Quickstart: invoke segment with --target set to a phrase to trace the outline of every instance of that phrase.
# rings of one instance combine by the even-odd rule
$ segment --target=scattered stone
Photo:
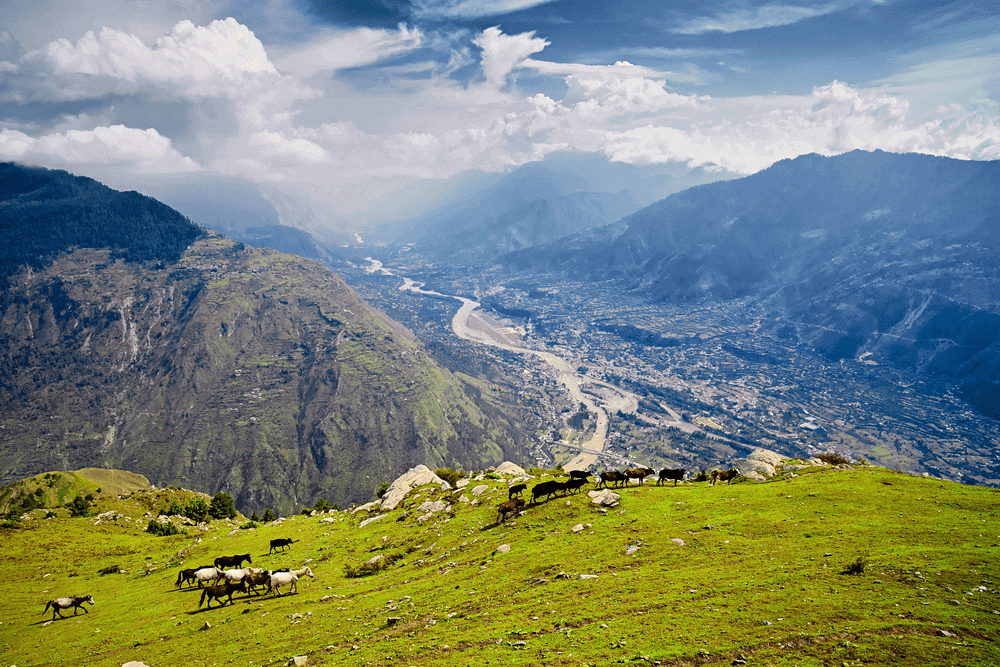
[[[575,533],[583,532],[584,528],[583,524],[576,524],[571,530]]]
[[[142,662],[138,661],[131,661],[122,664],[121,667],[150,667]]]
[[[527,646],[527,642],[523,640],[508,643],[513,647],[525,647]]]
[[[679,538],[670,538],[670,541],[680,546],[686,546],[686,544],[683,539]]]
[[[373,565],[377,563],[383,558],[383,554],[378,554],[370,559],[365,563],[368,565]]]
[[[616,507],[621,498],[619,494],[607,489],[603,490],[597,491],[593,490],[588,492],[588,494],[592,499],[592,504],[607,507]]]
[[[472,495],[477,497],[489,489],[488,485],[483,484],[475,487],[471,490]]]
[[[397,522],[401,522],[405,520],[405,519],[409,517],[410,513],[405,511],[400,514],[400,515],[396,520]]]
[[[956,636],[955,634],[947,630],[941,629],[937,631],[937,635],[939,636],[946,637],[952,637]]]
[[[534,585],[543,585],[548,583],[548,579],[542,578],[535,578],[530,581]]]
[[[387,618],[387,626],[390,627],[395,625],[402,621],[403,617],[394,616]]]
[[[201,631],[205,631],[209,629],[212,627],[208,621],[206,621],[200,629]]]
[[[388,516],[388,514],[381,514],[364,520],[359,523],[359,528],[363,528],[369,524],[382,519]]]
[[[627,547],[625,551],[626,556],[627,555],[632,555],[636,553],[640,548],[640,546],[638,545],[632,544]]]
[[[771,626],[774,624],[771,622],[766,620],[762,620],[764,621],[761,621],[761,624],[765,626]]]
[[[43,623],[42,622],[42,627],[46,627],[52,624],[53,621],[50,620]]]
[[[498,546],[496,550],[498,553],[505,554],[509,552],[511,548],[509,544],[503,544]]]
[[[447,506],[443,501],[426,501],[417,508],[417,511],[432,514],[445,510]]]
[[[462,489],[466,487],[470,484],[470,480],[466,478],[462,478],[456,482],[456,489]]]
[[[577,580],[592,579],[597,579],[599,575],[587,574],[579,574],[576,578]]]
[[[377,500],[358,506],[351,510],[351,514],[355,514],[360,511],[364,511],[368,512],[380,506],[381,500]]]

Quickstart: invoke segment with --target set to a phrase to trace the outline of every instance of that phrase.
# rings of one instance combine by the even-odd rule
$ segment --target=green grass
[[[1000,550],[1000,495],[996,490],[904,475],[886,469],[860,467],[852,470],[810,469],[795,479],[712,487],[704,484],[623,488],[620,505],[603,512],[583,493],[528,507],[526,514],[495,526],[496,505],[508,497],[503,480],[473,481],[461,495],[420,487],[387,517],[359,529],[367,514],[342,512],[241,530],[234,524],[210,524],[207,532],[158,539],[140,532],[135,524],[94,526],[92,520],[63,518],[25,522],[25,529],[4,531],[0,562],[11,575],[0,582],[0,665],[119,665],[133,659],[152,665],[285,665],[293,655],[308,655],[310,665],[490,665],[729,664],[741,656],[749,665],[1000,664],[1000,586],[996,581]],[[262,568],[298,567],[307,562],[317,576],[300,582],[297,596],[237,596],[234,606],[198,610],[198,591],[174,588],[178,569],[211,562],[216,556],[248,552]],[[87,593],[96,597],[89,614],[45,625],[44,603],[52,597]],[[418,505],[434,498],[450,501],[452,510],[420,523]],[[346,577],[379,553],[393,564],[369,576]],[[491,487],[474,505],[455,500],[481,483]],[[298,539],[287,551],[267,555],[270,538]],[[861,575],[844,573],[865,554],[868,561]],[[116,564],[127,573],[100,577],[97,570]],[[100,510],[130,501],[106,498]],[[56,640],[66,657],[52,653]]]

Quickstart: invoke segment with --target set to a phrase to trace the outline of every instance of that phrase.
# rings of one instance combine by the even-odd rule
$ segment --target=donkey
[[[85,613],[90,613],[83,605],[84,603],[95,604],[92,595],[82,596],[62,597],[48,601],[43,612],[45,614],[51,605],[53,612],[52,620],[54,621],[57,613],[60,618],[65,618],[61,613],[60,609],[74,608],[74,617],[81,608]]]

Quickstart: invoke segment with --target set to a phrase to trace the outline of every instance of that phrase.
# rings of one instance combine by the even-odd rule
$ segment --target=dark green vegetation
[[[177,261],[184,249],[204,231],[182,215],[158,201],[135,192],[117,192],[89,178],[74,176],[67,172],[20,166],[12,163],[0,163],[0,226],[3,236],[0,246],[0,281],[4,281],[25,266],[41,269],[58,254],[76,247],[111,248],[113,258],[121,257],[132,262]]]
[[[391,479],[419,462],[443,467],[461,461],[478,468],[520,457],[524,435],[478,389],[436,365],[409,331],[366,305],[341,279],[315,263],[271,250],[251,248],[197,228],[171,210],[148,199],[135,218],[114,217],[116,238],[87,234],[75,226],[133,201],[91,181],[59,172],[6,166],[9,212],[32,222],[36,238],[62,238],[41,263],[12,275],[0,294],[0,484],[46,470],[91,467],[127,468],[141,472],[158,486],[179,484],[212,494],[225,490],[246,513],[271,507],[286,513],[322,497],[343,506],[372,499],[380,480]],[[3,247],[14,248],[24,240],[19,228],[3,228]],[[200,238],[174,234],[176,222]],[[28,214],[56,207],[66,215]],[[150,257],[149,247],[165,251]]]
[[[508,497],[504,479],[475,480],[459,494],[421,486],[385,518],[359,527],[371,514],[342,512],[291,519],[241,531],[235,522],[213,522],[186,535],[157,538],[143,532],[144,524],[122,519],[95,525],[93,519],[26,519],[21,530],[4,530],[0,566],[19,575],[0,581],[0,662],[21,665],[121,664],[133,659],[152,664],[286,664],[292,656],[307,655],[309,665],[654,665],[728,665],[739,659],[750,665],[995,665],[1000,659],[1000,604],[996,568],[1000,551],[998,491],[861,466],[854,469],[800,468],[798,477],[712,487],[704,483],[623,488],[619,505],[601,512],[584,492],[534,506],[496,526],[496,505]],[[198,588],[176,588],[178,571],[238,553],[250,553],[261,568],[310,567],[317,578],[299,580],[298,594],[278,597],[237,594],[231,606],[198,609]],[[55,596],[93,594],[91,614],[45,625],[44,603]],[[98,511],[141,517],[137,495],[165,506],[170,502],[152,492],[98,500]],[[421,521],[421,503],[441,498],[451,508]],[[267,556],[271,538],[297,539],[287,550]],[[459,500],[481,483],[490,486],[475,506]],[[62,660],[51,648],[55,638],[70,650]]]

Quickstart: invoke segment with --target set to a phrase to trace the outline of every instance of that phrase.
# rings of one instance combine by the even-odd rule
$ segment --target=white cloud
[[[285,72],[307,77],[322,71],[330,71],[368,65],[406,53],[420,47],[423,41],[423,35],[419,29],[411,29],[401,23],[396,31],[379,29],[361,28],[345,31],[332,31],[302,47],[297,48],[276,57],[280,69]]]
[[[472,42],[483,50],[481,64],[487,81],[496,86],[503,86],[508,76],[514,69],[523,65],[530,55],[540,52],[550,43],[546,40],[534,37],[534,32],[509,35],[503,34],[497,26],[484,30]]]
[[[413,15],[418,18],[425,19],[467,19],[502,15],[548,3],[555,0],[413,0]]]
[[[154,47],[147,47],[137,36],[105,27],[96,35],[90,30],[74,45],[64,38],[49,43],[45,55],[57,71],[117,78],[132,82],[141,81],[182,85],[190,94],[209,96],[230,93],[247,79],[259,75],[278,75],[261,42],[249,29],[232,18],[214,21],[207,26],[196,26],[188,20],[178,22],[168,34],[158,39]]]
[[[0,132],[0,158],[61,166],[84,165],[94,165],[126,167],[136,173],[155,174],[189,172],[201,170],[201,166],[172,148],[169,138],[161,136],[155,129],[143,130],[118,125],[109,127],[97,127],[90,131],[70,130],[64,133],[53,133],[34,138],[18,131],[6,129]]]
[[[803,7],[783,5],[766,5],[766,6],[723,13],[713,17],[700,17],[687,22],[671,31],[680,34],[696,35],[714,31],[729,33],[794,24],[802,20],[831,13],[838,8],[834,5],[826,5],[818,7]]]

